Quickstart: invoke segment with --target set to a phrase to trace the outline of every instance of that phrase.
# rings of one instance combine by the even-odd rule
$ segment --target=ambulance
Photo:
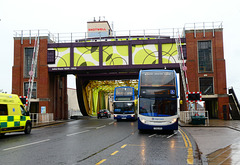
[[[0,136],[4,135],[5,133],[18,132],[23,132],[26,134],[30,134],[32,127],[31,118],[30,120],[29,112],[26,111],[18,95],[12,94],[8,94],[0,93]]]

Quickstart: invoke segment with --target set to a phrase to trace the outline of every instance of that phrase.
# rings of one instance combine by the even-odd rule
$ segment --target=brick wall
[[[49,86],[50,86],[49,75],[48,71],[47,58],[47,52],[48,46],[47,48],[48,41],[47,37],[40,37],[39,50],[37,66],[37,75],[34,79],[34,82],[38,83],[37,84],[37,100],[34,100],[39,102],[39,114],[41,110],[41,106],[46,106],[46,109],[47,113],[52,112],[53,112],[53,108],[52,103],[53,102]],[[29,37],[23,38],[22,44],[21,42],[21,38],[19,37],[15,37],[14,40],[14,61],[12,69],[12,93],[16,94],[20,96],[24,95],[24,82],[28,82],[29,78],[24,77],[24,58],[25,48],[30,48],[28,47],[34,48],[34,46],[35,40],[33,39],[29,42]]]
[[[214,32],[214,37],[213,35],[213,31],[211,30],[206,30],[204,38],[204,34],[202,30],[197,31],[196,35],[196,39],[194,36],[194,31],[187,31],[186,34],[187,60],[186,64],[188,69],[187,72],[189,84],[190,91],[193,92],[200,91],[199,82],[199,78],[202,77],[213,77],[214,79],[214,92],[217,96],[218,102],[218,118],[223,119],[223,105],[228,105],[229,100],[228,100],[226,84],[226,69],[224,56],[223,49],[223,33],[222,29],[219,29]],[[212,45],[213,67],[213,72],[209,73],[198,73],[198,50],[197,45],[198,41],[204,41],[202,40],[208,41],[206,40],[210,40],[212,41]],[[227,114],[229,113],[228,106],[227,108]]]

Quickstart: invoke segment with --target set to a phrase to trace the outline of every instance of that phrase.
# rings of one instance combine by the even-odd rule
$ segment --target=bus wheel
[[[4,133],[0,133],[0,136],[4,136],[6,134]]]
[[[26,135],[27,134],[30,134],[31,130],[31,124],[29,123],[27,123],[24,131]]]

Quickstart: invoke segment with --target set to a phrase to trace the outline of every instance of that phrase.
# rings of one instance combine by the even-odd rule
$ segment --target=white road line
[[[147,137],[152,137],[156,135],[157,134],[154,134]]]
[[[86,130],[84,131],[78,132],[70,134],[65,135],[67,136],[71,136],[83,133],[88,132],[91,130]]]
[[[168,136],[167,138],[169,138],[177,134],[177,132],[176,132],[173,134]]]
[[[101,128],[106,127],[106,125],[102,125],[104,126],[96,127],[96,129],[100,129]]]
[[[115,123],[116,122],[113,122],[109,123],[109,125],[111,125]]]
[[[27,146],[36,144],[48,141],[51,139],[46,139],[44,140],[35,142],[22,145],[17,146],[4,149],[2,150],[5,151],[6,151],[19,148]]]

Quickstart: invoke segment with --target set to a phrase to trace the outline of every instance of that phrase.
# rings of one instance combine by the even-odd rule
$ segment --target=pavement
[[[195,125],[182,123],[180,121],[179,125],[182,127],[192,136],[196,143],[198,147],[200,154],[201,154],[202,164],[217,165],[221,164],[224,165],[240,165],[240,120],[226,120],[214,119],[210,119],[208,123]]]
[[[210,119],[209,122],[205,122],[205,124],[186,124],[179,121],[179,125],[184,129],[192,136],[196,143],[198,147],[201,156],[202,164],[205,165],[209,164],[210,165],[220,165],[218,164],[227,165],[240,165],[240,120],[230,120]],[[62,120],[43,123],[33,124],[33,128],[43,127],[44,126],[48,126],[65,123],[66,122],[73,121],[74,119],[68,120]],[[87,119],[92,117],[81,117],[80,119]]]

